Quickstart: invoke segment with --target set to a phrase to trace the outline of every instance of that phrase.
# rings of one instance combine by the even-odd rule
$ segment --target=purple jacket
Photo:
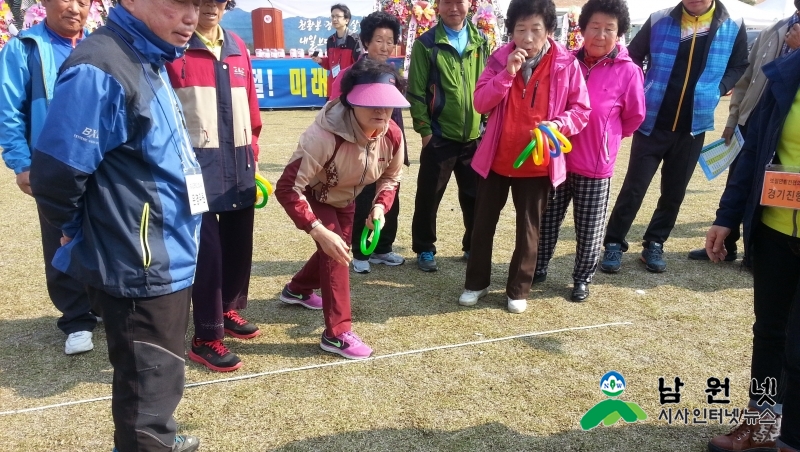
[[[586,177],[598,179],[612,177],[622,138],[631,136],[644,120],[646,113],[642,69],[631,60],[625,47],[617,43],[617,55],[613,58],[607,57],[598,62],[590,71],[584,63],[579,61],[580,68],[586,80],[592,109],[587,126],[579,133],[570,139],[573,146],[572,152],[566,155],[566,167],[568,172],[575,173]]]
[[[474,96],[474,106],[477,112],[489,115],[486,131],[472,161],[472,166],[481,177],[487,178],[495,157],[505,114],[507,99],[515,76],[510,75],[506,70],[508,55],[516,48],[513,42],[498,49],[490,56],[485,69],[478,80]],[[573,55],[562,46],[550,40],[555,53],[552,62],[548,112],[547,117],[559,126],[559,130],[568,137],[575,135],[587,125],[591,111],[587,89],[577,61]],[[566,166],[564,158],[553,158],[548,168],[554,188],[566,179]]]

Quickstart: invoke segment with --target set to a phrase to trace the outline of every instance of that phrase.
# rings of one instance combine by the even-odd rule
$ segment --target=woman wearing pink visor
[[[277,184],[275,196],[298,228],[307,232],[316,242],[317,250],[302,268],[283,289],[280,298],[284,303],[304,305],[320,303],[320,297],[313,291],[319,288],[326,327],[322,334],[320,346],[323,350],[351,359],[366,359],[373,351],[351,329],[350,283],[349,278],[350,247],[356,198],[364,186],[377,182],[376,195],[366,224],[371,230],[376,220],[383,226],[385,212],[391,208],[400,181],[403,162],[403,135],[391,118],[392,108],[408,108],[409,104],[401,93],[406,83],[390,65],[363,58],[349,70],[342,81],[342,92],[340,98],[329,102],[317,116],[314,122],[301,136],[297,147]]]

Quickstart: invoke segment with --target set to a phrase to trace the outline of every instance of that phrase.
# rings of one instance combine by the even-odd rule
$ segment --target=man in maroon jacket
[[[233,9],[235,1],[202,0],[196,32],[191,39],[184,58],[166,65],[170,80],[184,108],[186,123],[195,153],[201,166],[209,209],[202,218],[196,275],[192,296],[195,333],[189,354],[190,359],[220,372],[237,370],[242,365],[241,360],[222,343],[225,334],[240,339],[250,339],[260,334],[259,328],[244,319],[237,311],[246,308],[252,263],[254,208],[256,197],[255,178],[261,122],[248,48],[238,36],[220,27],[219,22],[225,11]]]

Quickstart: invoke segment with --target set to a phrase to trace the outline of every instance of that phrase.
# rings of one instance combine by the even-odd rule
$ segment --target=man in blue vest
[[[648,60],[645,84],[647,113],[645,120],[633,137],[628,171],[610,217],[604,241],[605,251],[600,269],[608,274],[620,271],[623,253],[629,248],[626,238],[657,169],[661,165],[661,196],[643,237],[641,259],[648,271],[659,273],[667,270],[663,256],[663,245],[671,233],[704,142],[705,132],[713,130],[715,110],[721,96],[731,90],[747,68],[746,28],[740,19],[732,18],[720,0],[682,0],[681,4],[652,14],[628,47],[631,58],[641,66]]]
[[[0,146],[5,164],[16,173],[16,183],[24,193],[31,195],[29,179],[32,146],[40,133],[49,104],[52,98],[58,69],[77,44],[88,33],[83,29],[91,4],[91,0],[42,0],[46,13],[46,20],[20,33],[18,37],[8,42],[0,52]],[[83,284],[53,267],[52,261],[56,251],[60,246],[61,231],[48,224],[40,215],[40,225],[48,293],[54,305],[63,314],[56,324],[66,334],[65,353],[71,355],[93,350],[92,334],[97,322],[96,317],[90,311],[90,302]]]

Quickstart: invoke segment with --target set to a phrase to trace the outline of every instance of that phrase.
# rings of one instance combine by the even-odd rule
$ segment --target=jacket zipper
[[[587,73],[584,80],[588,81],[590,75],[593,69],[598,65],[602,63],[607,59],[608,59],[608,56],[604,56],[599,60],[590,68],[585,62],[581,61],[580,60],[580,64],[587,68]]]
[[[249,146],[252,150],[251,146],[253,145],[249,144],[251,145],[245,145],[246,159],[247,162],[246,169],[250,170],[250,155],[246,153]],[[245,127],[244,132],[244,136],[246,140],[248,135],[247,133],[247,129]],[[254,155],[254,151],[253,154],[253,159],[252,159],[254,166],[255,164]]]
[[[150,207],[148,202],[144,203],[140,223],[140,227],[139,236],[142,253],[143,265],[145,281],[145,285],[148,290],[150,288],[149,281],[149,269],[152,257],[149,245],[148,232],[149,225]]]
[[[51,97],[48,91],[47,80],[45,73],[44,65],[42,63],[42,75],[44,83],[45,93],[45,99],[48,106],[49,106],[50,100],[49,100]],[[41,59],[41,53],[40,55],[40,61]]]
[[[531,108],[535,107],[534,106],[535,100],[537,95],[539,83],[540,83],[540,80],[536,80],[534,87],[533,95],[531,101]]]
[[[468,92],[465,74],[464,61],[462,57],[460,62],[461,66],[462,85],[464,89],[464,110],[465,114],[464,119],[464,126],[463,141],[466,142],[468,138],[468,127],[467,120],[470,116],[470,112],[468,108],[468,101],[471,97]]]
[[[361,177],[359,184],[359,185],[363,184],[369,165],[369,154],[371,142],[368,142],[366,146],[365,147],[365,161],[364,170]]]
[[[697,26],[699,21],[699,17],[695,17],[695,23],[693,29],[693,34],[690,48],[690,52],[688,62],[687,72],[685,78],[684,84],[679,100],[677,111],[672,130],[674,132],[677,127],[681,109],[689,79],[691,71],[692,66],[693,54],[695,46],[696,40]]]

